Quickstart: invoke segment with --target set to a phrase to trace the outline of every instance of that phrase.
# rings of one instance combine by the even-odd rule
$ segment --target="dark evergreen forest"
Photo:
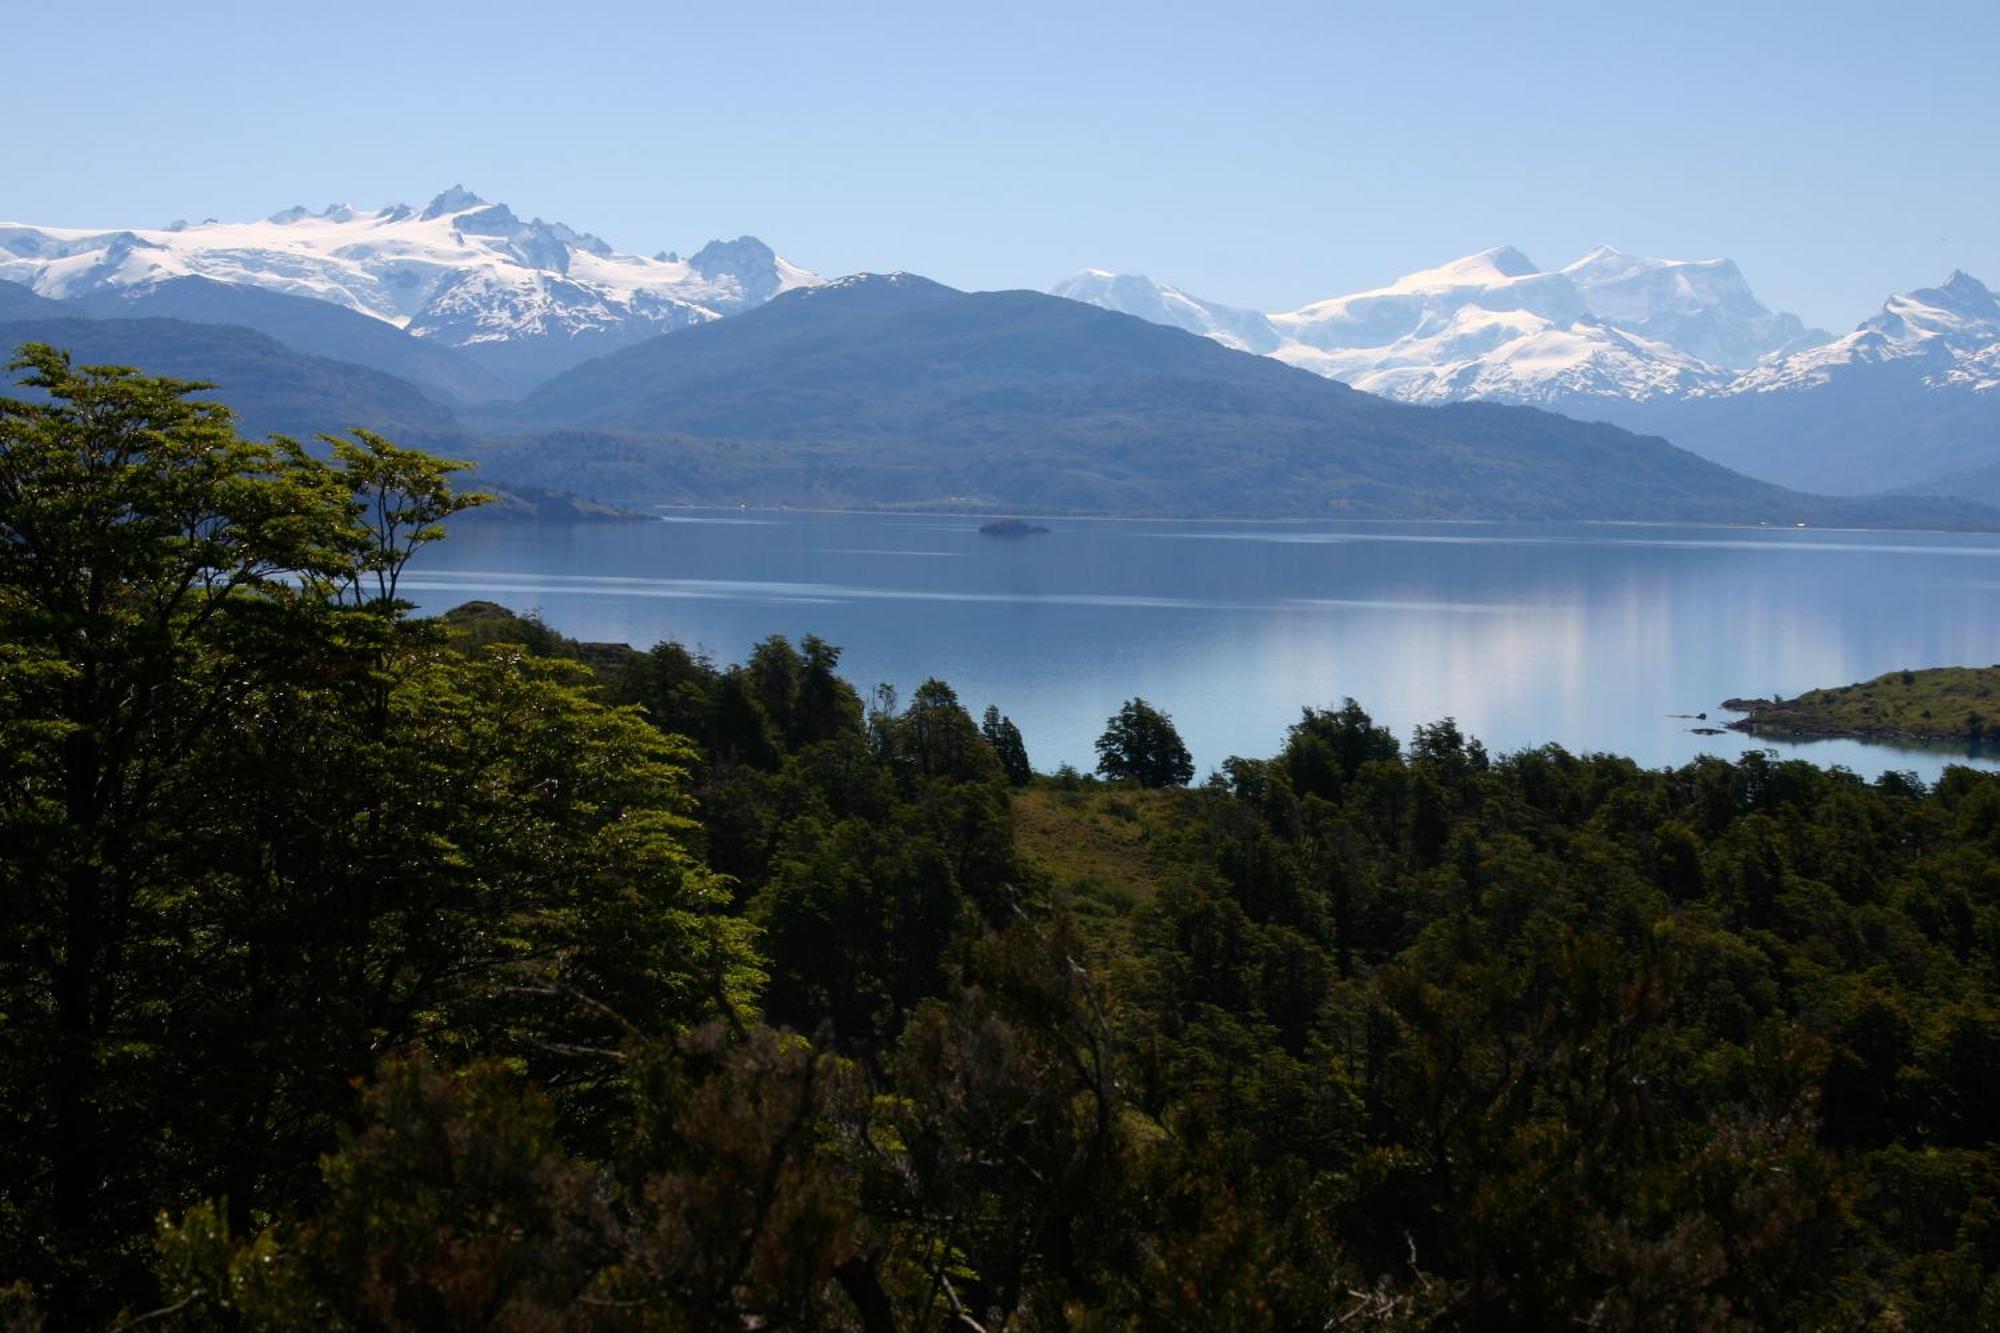
[[[1167,715],[1137,699],[1106,725],[1106,778],[1033,771],[1035,737],[934,680],[902,699],[843,681],[834,644],[769,638],[729,665],[681,649],[582,645],[491,605],[420,619],[397,593],[404,564],[469,505],[448,464],[377,437],[257,443],[193,387],[25,349],[22,394],[0,404],[0,1329],[700,1330],[1951,1329],[1999,1325],[2000,778],[1956,768],[1933,786],[1751,756],[1663,771],[1552,747],[1492,756],[1447,719],[1399,739],[1350,701],[1310,700],[1281,752],[1194,781]]]

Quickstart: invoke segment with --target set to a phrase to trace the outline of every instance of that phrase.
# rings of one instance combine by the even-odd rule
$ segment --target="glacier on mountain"
[[[624,255],[596,236],[538,218],[523,220],[509,208],[454,185],[419,210],[400,203],[372,211],[336,204],[316,213],[296,206],[255,222],[181,222],[155,230],[97,230],[0,223],[0,279],[22,283],[46,298],[67,299],[192,276],[325,300],[537,377],[641,338],[732,314],[819,279],[752,237],[710,243],[688,259]]]

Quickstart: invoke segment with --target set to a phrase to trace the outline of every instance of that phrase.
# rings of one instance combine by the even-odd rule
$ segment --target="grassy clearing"
[[[1074,791],[1038,786],[1015,793],[1014,806],[1017,843],[1026,861],[1049,877],[1056,899],[1067,906],[1091,934],[1124,935],[1133,916],[1156,896],[1166,870],[1159,848],[1174,817],[1179,793],[1096,786]]]
[[[1892,672],[1861,683],[1809,691],[1789,700],[1731,699],[1724,706],[1747,715],[1730,726],[1754,732],[1969,741],[2000,738],[2000,666],[1986,667],[1952,667]]]

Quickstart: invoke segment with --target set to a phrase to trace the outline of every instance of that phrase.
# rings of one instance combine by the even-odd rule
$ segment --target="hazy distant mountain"
[[[581,360],[650,336],[751,308],[781,291],[817,282],[814,275],[780,258],[755,238],[712,243],[691,257],[622,255],[594,236],[537,218],[524,221],[506,207],[454,186],[419,210],[402,204],[368,212],[337,205],[316,213],[295,207],[254,223],[176,223],[164,229],[99,231],[0,223],[0,278],[23,283],[44,297],[73,299],[198,277],[333,303],[462,354],[485,369],[522,387]]]
[[[568,371],[512,407],[487,412],[487,425],[518,432],[488,455],[506,475],[622,498],[955,505],[995,509],[1227,515],[1629,518],[1789,522],[1996,523],[2000,514],[1971,506],[1818,501],[1737,475],[1659,440],[1532,410],[1479,403],[1430,408],[1398,404],[1181,331],[1034,292],[962,293],[908,274],[854,277],[784,295],[752,313],[659,338]]]
[[[65,314],[124,319],[165,318],[190,322],[237,325],[268,334],[293,350],[372,367],[432,390],[448,401],[477,401],[508,396],[508,389],[501,381],[459,352],[434,340],[413,337],[390,324],[335,304],[265,289],[191,276],[129,286],[104,287],[51,307]]]
[[[73,317],[65,306],[37,295],[31,290],[17,283],[0,281],[0,320]]]
[[[254,438],[283,433],[310,444],[319,433],[340,434],[355,426],[374,429],[403,442],[463,457],[470,445],[450,411],[414,385],[367,367],[298,353],[262,333],[245,328],[166,319],[77,319],[73,313],[76,302],[47,302],[15,284],[0,282],[0,361],[9,360],[23,342],[46,342],[71,352],[76,364],[130,364],[145,372],[216,383],[213,394],[237,411],[241,433]],[[482,468],[466,479],[468,486],[491,494],[492,503],[468,512],[467,521],[576,522],[637,519],[648,516],[545,486],[518,483]],[[0,396],[17,397],[28,393],[14,378],[0,374]]]
[[[0,353],[8,358],[24,342],[45,342],[70,351],[78,364],[129,364],[147,373],[213,382],[214,395],[238,411],[242,432],[255,438],[279,432],[306,440],[321,432],[339,433],[360,425],[412,445],[451,448],[462,440],[453,412],[414,385],[365,366],[298,353],[266,335],[245,328],[162,319],[0,318]],[[0,376],[0,391],[13,393],[12,381]],[[0,313],[9,308],[0,296]]]
[[[1712,392],[1683,401],[1621,406],[1600,414],[1636,429],[1655,430],[1732,467],[1787,484],[1835,493],[1861,493],[1917,485],[1939,490],[1946,475],[1982,472],[2000,464],[2000,303],[1984,285],[1964,273],[1953,273],[1942,285],[1891,296],[1879,313],[1839,340],[1764,362]]]

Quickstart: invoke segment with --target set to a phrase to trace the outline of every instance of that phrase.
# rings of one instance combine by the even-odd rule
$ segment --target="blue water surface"
[[[1653,767],[1761,747],[1873,775],[1894,768],[1934,778],[1947,763],[1996,763],[1953,747],[1917,749],[1835,740],[1795,743],[1694,733],[1726,697],[1793,693],[1909,667],[2000,663],[2000,536],[1652,526],[1470,523],[1224,523],[1050,519],[1046,536],[985,537],[975,518],[782,511],[665,510],[657,523],[470,524],[421,556],[404,589],[427,612],[479,597],[534,612],[571,637],[646,645],[672,638],[732,662],[763,636],[814,634],[843,647],[842,672],[864,690],[888,681],[905,695],[928,675],[947,679],[975,714],[992,702],[1020,724],[1036,767],[1093,766],[1092,741],[1124,698],[1139,694],[1171,713],[1204,771],[1232,754],[1270,755],[1303,705],[1328,706],[1350,695],[1399,733],[1448,715],[1496,751],[1554,742],[1576,751],[1615,751]]]

